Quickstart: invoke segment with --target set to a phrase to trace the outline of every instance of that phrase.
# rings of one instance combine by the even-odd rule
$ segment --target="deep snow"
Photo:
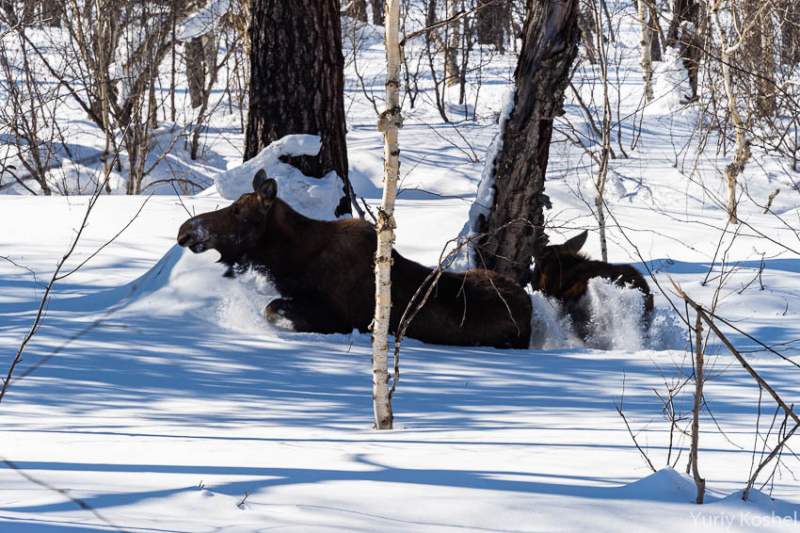
[[[208,133],[209,159],[192,165],[207,181],[222,184],[193,197],[153,196],[128,230],[87,265],[58,284],[43,326],[26,350],[22,372],[99,318],[100,324],[11,388],[0,408],[0,455],[22,471],[0,464],[0,531],[95,531],[119,528],[128,531],[540,531],[799,531],[800,496],[795,458],[788,454],[772,485],[745,503],[739,497],[750,471],[757,412],[763,434],[775,407],[731,357],[712,341],[708,364],[714,376],[705,389],[708,410],[702,416],[700,468],[708,483],[707,505],[694,505],[694,483],[685,475],[687,438],[677,433],[671,454],[668,422],[656,393],[691,374],[691,362],[682,346],[656,351],[647,336],[616,320],[608,351],[580,347],[544,297],[533,295],[541,333],[531,351],[441,347],[406,340],[403,347],[393,432],[372,431],[370,344],[368,335],[306,335],[267,325],[259,315],[275,291],[255,273],[230,281],[212,251],[197,256],[174,245],[178,226],[191,215],[223,206],[248,187],[249,169],[236,170],[240,137]],[[738,327],[797,360],[800,263],[797,254],[798,195],[777,160],[761,153],[742,183],[750,195],[762,202],[775,187],[783,188],[773,207],[781,220],[747,199],[740,207],[745,226],[734,241],[714,198],[725,192],[711,160],[702,157],[689,180],[686,156],[696,111],[682,106],[669,89],[682,79],[678,63],[666,60],[656,73],[658,103],[647,110],[644,130],[630,158],[612,160],[610,260],[637,262],[634,243],[663,288],[669,287],[669,275],[697,300],[709,304],[720,280],[720,257],[724,251],[726,270],[718,312]],[[513,57],[495,58],[485,67],[478,122],[459,123],[461,137],[432,110],[429,91],[416,109],[407,109],[401,137],[403,182],[396,215],[398,250],[431,267],[467,221],[513,67]],[[75,232],[88,198],[1,196],[0,201],[0,253],[20,267],[0,258],[0,351],[9,362],[33,318],[42,287]],[[558,137],[552,147],[547,188],[555,208],[548,214],[553,242],[595,225],[585,202],[592,202],[591,163],[583,152]],[[352,76],[348,80],[349,157],[354,190],[374,207],[379,202],[383,147],[372,109]],[[77,265],[123,227],[142,205],[144,197],[102,196],[70,265]],[[797,369],[726,328],[754,366],[790,404],[799,400]],[[620,85],[623,115],[638,105],[641,93],[635,55],[637,36],[631,32],[616,45],[630,57]],[[358,61],[369,90],[380,91],[381,40],[372,39]],[[599,286],[594,293],[600,321],[619,316],[633,301]],[[614,406],[619,405],[658,472],[650,474]],[[665,293],[655,296],[660,317],[675,317]],[[569,97],[566,118],[583,125],[580,107]],[[674,402],[687,415],[693,398],[688,387]],[[598,258],[599,245],[593,233],[586,251]],[[622,128],[625,144],[633,138],[631,119]],[[64,495],[82,500],[98,514],[83,509]],[[304,191],[283,191],[292,201]],[[65,492],[53,491],[21,474]]]

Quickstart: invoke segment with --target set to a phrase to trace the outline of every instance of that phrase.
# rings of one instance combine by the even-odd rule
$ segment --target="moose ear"
[[[271,204],[274,200],[277,194],[277,184],[274,179],[268,178],[266,172],[261,168],[256,174],[253,180],[253,188],[259,199],[265,205]]]
[[[588,230],[584,230],[583,232],[569,239],[561,245],[563,249],[575,252],[579,251],[582,248],[586,241],[588,236]]]

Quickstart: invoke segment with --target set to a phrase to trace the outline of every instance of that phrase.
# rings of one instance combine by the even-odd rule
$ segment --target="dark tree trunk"
[[[497,0],[478,0],[477,5],[478,9],[477,13],[478,25],[477,23],[478,42],[482,45],[493,45],[501,54],[505,52],[505,31],[510,25],[511,11],[509,2],[497,2]]]
[[[658,11],[655,4],[651,4],[650,9],[649,25],[652,31],[651,46],[651,61],[656,62],[662,61],[662,52],[661,41],[662,35],[661,26],[658,17]]]
[[[478,245],[478,266],[485,267],[510,277],[523,285],[529,283],[531,259],[548,242],[543,230],[544,219],[543,208],[549,206],[549,200],[543,192],[554,118],[562,113],[564,91],[569,79],[571,66],[577,54],[580,34],[577,24],[578,0],[528,0],[523,42],[515,77],[516,93],[514,106],[504,129],[502,149],[495,162],[496,181],[494,203],[481,231],[489,233]]]
[[[774,116],[776,109],[776,100],[774,96],[776,89],[775,79],[774,42],[775,34],[772,18],[772,10],[764,10],[763,5],[755,0],[744,1],[744,16],[746,21],[755,21],[745,36],[743,45],[739,50],[746,70],[755,74],[748,76],[752,98],[755,102],[756,115],[760,118],[766,118]]]
[[[295,0],[291,3],[280,0],[255,0],[252,5],[251,38],[251,74],[244,160],[249,160],[273,141],[290,134],[315,134],[321,136],[322,146],[319,156],[313,157],[292,158],[291,163],[308,176],[322,177],[334,169],[344,182],[344,195],[335,211],[337,216],[350,212],[347,149],[343,90],[344,86],[339,0]]]
[[[694,8],[694,0],[672,0],[671,5],[672,11],[671,16],[671,20],[666,39],[666,46],[677,46],[680,32],[680,27],[683,22],[691,20],[691,15]]]
[[[197,108],[202,104],[205,81],[205,55],[202,41],[202,37],[195,37],[185,43],[185,50],[187,77],[189,94],[192,108]]]
[[[367,16],[367,4],[366,0],[351,0],[342,0],[342,4],[346,6],[349,5],[349,8],[340,13],[345,16],[351,17],[355,20],[366,23],[368,21]]]
[[[383,26],[384,22],[384,0],[369,0],[372,8],[372,21],[373,25]]]
[[[4,14],[4,21],[10,26],[16,25],[18,22],[18,18],[15,11],[14,2],[11,0],[0,0],[0,5]]]
[[[63,11],[62,0],[54,0],[44,4],[42,10],[42,16],[44,20],[46,20],[48,26],[53,27],[61,27],[61,19]]]
[[[580,3],[578,17],[578,25],[581,32],[581,39],[584,44],[584,48],[587,58],[592,65],[597,64],[598,53],[596,47],[595,35],[594,31],[595,27],[595,22],[592,3],[585,0],[581,0]]]
[[[800,64],[800,4],[795,0],[789,0],[782,11],[781,42],[781,61],[785,66],[794,67]]]
[[[679,45],[679,52],[683,65],[687,70],[691,92],[686,97],[688,101],[694,100],[698,94],[698,80],[703,42],[703,37],[705,25],[703,23],[704,19],[701,13],[701,7],[696,0],[674,0],[673,5],[672,21],[669,28],[666,40],[666,46],[672,46]]]

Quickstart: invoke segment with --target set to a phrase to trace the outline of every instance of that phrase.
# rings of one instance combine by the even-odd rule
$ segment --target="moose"
[[[219,261],[228,267],[227,276],[250,268],[264,272],[271,280],[281,297],[269,302],[264,311],[265,318],[273,323],[285,317],[297,332],[338,333],[367,332],[373,319],[375,296],[374,259],[377,247],[377,237],[374,225],[362,219],[316,220],[304,216],[278,197],[277,182],[262,169],[253,178],[253,192],[244,194],[230,206],[191,218],[180,227],[177,239],[179,245],[197,254],[213,248],[221,255]],[[528,348],[532,307],[529,297],[523,288],[510,279],[488,270],[476,269],[464,272],[443,272],[426,301],[406,330],[406,336],[428,343],[456,345],[478,345],[502,348]],[[392,251],[392,306],[389,331],[396,334],[403,313],[413,298],[415,307],[421,302],[415,296],[419,288],[430,281],[431,270]]]
[[[654,306],[653,296],[645,279],[637,269],[627,264],[615,265],[602,261],[592,260],[580,251],[587,239],[588,231],[584,231],[559,245],[548,246],[535,258],[531,282],[532,287],[546,295],[560,300],[572,320],[575,330],[585,339],[589,333],[589,325],[591,318],[591,312],[585,297],[589,280],[598,277],[610,280],[620,287],[631,286],[644,293],[645,315],[649,314]]]

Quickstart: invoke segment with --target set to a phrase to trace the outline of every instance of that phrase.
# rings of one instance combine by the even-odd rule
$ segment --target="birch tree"
[[[653,32],[649,22],[650,11],[647,0],[637,0],[638,18],[640,26],[641,38],[641,63],[644,82],[645,103],[650,103],[653,99],[652,76],[653,76],[652,59],[652,48]]]
[[[706,0],[706,4],[712,23],[713,28],[720,43],[720,59],[724,89],[727,99],[727,106],[735,131],[735,151],[733,159],[725,168],[725,178],[728,190],[727,211],[730,224],[738,224],[736,192],[738,176],[743,172],[750,155],[750,145],[746,137],[746,126],[738,110],[738,100],[734,85],[733,73],[731,67],[733,55],[742,45],[745,37],[758,19],[752,19],[739,33],[739,38],[731,44],[729,38],[727,30],[721,19],[720,13],[725,4],[723,0]]]
[[[393,417],[388,387],[389,376],[387,367],[388,337],[391,306],[391,277],[392,249],[396,224],[393,216],[399,170],[399,157],[398,130],[402,125],[400,110],[400,86],[399,71],[400,67],[399,24],[399,0],[386,0],[385,37],[387,64],[386,99],[386,107],[379,119],[378,128],[384,135],[384,186],[377,224],[377,250],[375,261],[376,308],[373,324],[373,350],[372,354],[373,372],[373,399],[376,429],[392,429]]]

